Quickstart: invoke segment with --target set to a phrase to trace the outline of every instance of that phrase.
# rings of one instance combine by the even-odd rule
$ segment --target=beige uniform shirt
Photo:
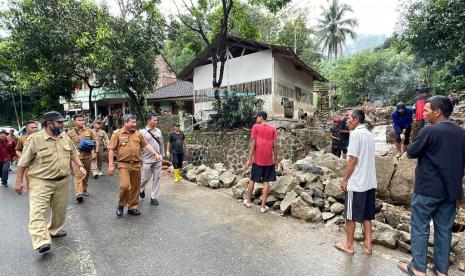
[[[15,149],[17,151],[21,151],[22,153],[24,146],[25,148],[25,143],[28,137],[29,136],[22,136],[18,139]]]
[[[114,132],[110,140],[108,148],[112,150],[116,151],[117,159],[119,162],[123,162],[132,163],[141,162],[141,148],[147,145],[146,141],[140,132],[136,130],[132,132],[128,132],[121,128]]]
[[[67,134],[69,137],[74,143],[76,147],[79,145],[80,139],[94,140],[96,142],[97,138],[93,130],[88,128],[85,128],[81,130],[77,130],[76,128],[73,128],[69,130],[68,129]],[[91,152],[85,152],[81,151],[80,154],[80,159],[87,159],[91,158],[92,154]]]
[[[67,176],[71,173],[70,162],[73,155],[78,154],[74,144],[66,134],[62,133],[56,138],[49,136],[45,130],[43,130],[30,136],[29,135],[28,144],[20,158],[17,166],[25,167],[29,167],[28,175],[37,178],[51,180],[59,179]]]
[[[106,149],[109,143],[109,139],[107,134],[104,130],[100,129],[98,130],[94,129],[94,132],[97,138],[97,140],[99,144],[99,151],[102,151]]]

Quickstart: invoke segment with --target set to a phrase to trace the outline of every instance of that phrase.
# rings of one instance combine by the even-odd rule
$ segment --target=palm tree
[[[348,36],[355,40],[356,34],[353,29],[358,25],[357,19],[351,18],[345,18],[346,13],[353,12],[352,7],[344,3],[340,4],[338,0],[332,0],[328,9],[322,7],[323,11],[319,20],[319,24],[317,26],[318,43],[319,45],[323,44],[323,51],[327,51],[329,59],[332,55],[336,59],[341,52]]]

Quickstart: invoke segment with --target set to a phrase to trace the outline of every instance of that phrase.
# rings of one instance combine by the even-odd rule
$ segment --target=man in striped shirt
[[[349,114],[348,125],[351,131],[348,149],[348,163],[344,173],[344,177],[340,184],[340,189],[345,192],[345,204],[344,217],[346,220],[346,233],[347,241],[344,243],[336,243],[335,247],[345,253],[350,255],[354,254],[354,237],[356,222],[363,223],[364,242],[362,248],[366,254],[371,254],[372,250],[372,221],[375,217],[375,193],[377,185],[376,179],[375,156],[375,141],[373,136],[368,130],[365,125],[365,115],[363,111],[359,109],[355,109]]]

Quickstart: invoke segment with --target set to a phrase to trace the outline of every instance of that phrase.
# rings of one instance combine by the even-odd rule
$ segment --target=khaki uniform
[[[29,135],[25,135],[27,136],[23,136],[19,137],[18,141],[16,145],[15,150],[18,151],[23,152],[24,149],[27,145],[29,140]],[[25,175],[26,180],[26,184],[29,191],[29,185],[30,179],[28,173],[28,168],[26,168],[24,173]]]
[[[63,133],[59,135],[56,139],[49,136],[44,129],[39,132],[29,136],[28,143],[19,161],[18,166],[29,168],[30,185],[29,196],[29,230],[32,240],[34,251],[43,245],[52,243],[50,235],[56,235],[64,225],[68,200],[68,191],[71,157],[77,153],[76,147],[69,137]],[[50,223],[46,226],[45,213],[49,205],[51,209],[51,216]]]
[[[139,201],[139,193],[141,178],[141,148],[146,146],[147,143],[143,136],[138,131],[128,132],[122,128],[114,132],[111,138],[108,148],[115,151],[118,162],[118,171],[120,179],[119,194],[119,206],[123,206],[128,205],[129,210],[137,209]]]
[[[74,175],[74,179],[75,191],[76,196],[81,195],[87,190],[89,174],[91,170],[91,162],[92,152],[84,152],[79,152],[79,156],[84,167],[87,172],[88,172],[84,178],[77,176],[81,176],[81,174],[78,166],[73,163],[72,166]],[[95,141],[98,139],[92,129],[85,128],[81,130],[76,130],[78,129],[74,128],[67,131],[67,134],[74,143],[76,147],[78,147],[80,139],[94,140]]]
[[[103,162],[106,158],[105,150],[107,147],[109,143],[109,139],[107,133],[103,130],[101,129],[96,131],[94,128],[94,132],[97,138],[97,139],[99,146],[99,151],[97,152],[97,156],[96,160],[92,161],[92,171],[94,175],[102,175],[102,166]]]

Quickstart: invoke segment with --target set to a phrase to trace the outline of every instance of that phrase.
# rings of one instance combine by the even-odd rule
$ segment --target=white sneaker
[[[260,211],[263,213],[267,212],[269,209],[269,207],[265,205],[265,207],[261,207]]]
[[[251,208],[251,203],[249,203],[248,204],[247,199],[244,199],[243,203],[247,208]]]

